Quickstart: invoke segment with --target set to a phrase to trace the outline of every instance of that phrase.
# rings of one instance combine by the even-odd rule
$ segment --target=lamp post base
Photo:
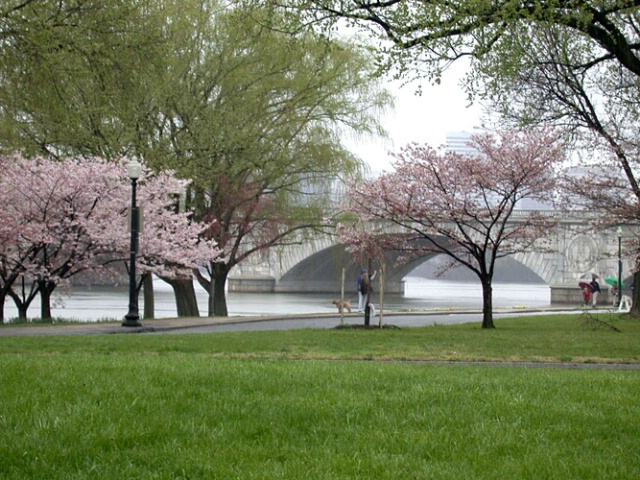
[[[143,325],[142,324],[139,320],[139,316],[136,314],[129,314],[125,315],[124,320],[121,326],[126,327],[140,327]]]

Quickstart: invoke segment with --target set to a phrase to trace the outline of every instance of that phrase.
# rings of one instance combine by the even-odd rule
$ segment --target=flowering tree
[[[0,178],[0,190],[4,207],[0,213],[0,300],[2,309],[7,294],[16,302],[20,316],[24,317],[31,302],[39,293],[42,300],[42,318],[51,318],[50,298],[55,288],[80,272],[105,270],[108,265],[128,259],[129,235],[127,227],[127,214],[130,201],[130,188],[123,164],[110,163],[99,159],[68,159],[57,161],[43,158],[27,159],[15,157],[0,157],[3,172]],[[198,235],[205,226],[189,221],[187,213],[178,213],[169,208],[173,202],[171,195],[185,188],[185,182],[176,179],[169,172],[141,178],[140,201],[145,213],[145,230],[140,236],[139,268],[141,272],[177,276],[187,273],[197,264],[217,257],[218,252],[208,242],[199,242]],[[15,288],[19,277],[22,281],[22,289]]]
[[[553,219],[538,212],[528,212],[524,217],[512,218],[515,208],[521,200],[528,198],[548,201],[555,188],[554,167],[565,158],[563,145],[558,134],[548,131],[538,130],[526,132],[510,131],[495,136],[487,134],[473,137],[471,144],[481,153],[475,156],[465,156],[454,153],[441,153],[427,146],[409,145],[396,155],[395,171],[350,189],[348,193],[350,211],[357,213],[366,221],[381,221],[397,225],[402,235],[381,235],[379,241],[385,249],[398,249],[406,252],[407,256],[418,256],[432,252],[445,254],[454,262],[468,268],[477,275],[482,285],[483,297],[483,328],[493,328],[492,305],[492,281],[495,263],[498,258],[540,247],[540,243],[551,229]],[[360,239],[357,229],[343,231],[342,240],[356,247],[361,243],[371,249],[370,242]]]

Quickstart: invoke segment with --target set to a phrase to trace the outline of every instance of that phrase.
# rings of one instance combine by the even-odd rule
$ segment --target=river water
[[[414,277],[405,277],[405,295],[385,295],[383,308],[387,311],[417,311],[444,308],[480,308],[482,304],[482,295],[479,283],[436,280]],[[230,292],[227,297],[229,316],[256,316],[263,315],[329,313],[336,312],[336,307],[330,303],[334,297],[329,294],[241,293]],[[85,321],[92,321],[122,318],[128,312],[128,289],[124,287],[96,287],[92,288],[76,288],[67,295],[55,295],[51,313],[55,317]],[[536,284],[495,283],[494,288],[493,307],[542,307],[550,305],[550,288],[545,284]],[[154,283],[156,309],[155,318],[168,318],[177,316],[172,288],[162,281]],[[207,315],[207,293],[197,285],[196,290],[201,315]],[[5,306],[5,318],[10,319],[17,315],[13,303],[8,299]],[[29,311],[30,318],[39,316],[39,300],[35,299]],[[381,300],[375,293],[372,301],[379,309]],[[357,306],[357,296],[349,297],[353,306]],[[142,296],[139,309],[142,313]]]

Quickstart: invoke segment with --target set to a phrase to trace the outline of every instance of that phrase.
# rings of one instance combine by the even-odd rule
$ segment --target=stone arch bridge
[[[355,291],[355,278],[363,265],[354,261],[343,245],[338,243],[336,237],[325,235],[302,241],[298,244],[270,251],[262,258],[243,263],[231,272],[228,285],[229,291],[256,292],[275,292],[339,294],[341,290],[343,267],[345,272],[345,294],[350,295]],[[591,226],[594,215],[585,213],[581,215],[574,214],[561,217],[545,249],[518,254],[510,257],[534,273],[551,288],[551,302],[556,303],[576,301],[579,296],[577,284],[581,276],[590,273],[598,273],[602,278],[618,276],[618,234],[615,229],[595,231]],[[385,259],[386,266],[385,293],[404,293],[403,278],[419,265],[439,254],[431,253],[407,263],[397,263],[397,253],[388,253]],[[631,276],[632,259],[622,258],[623,279]],[[530,211],[518,211],[513,214],[510,221],[515,222],[527,215]],[[621,235],[630,235],[628,226]],[[560,212],[548,212],[556,216]],[[374,262],[373,268],[378,269]]]

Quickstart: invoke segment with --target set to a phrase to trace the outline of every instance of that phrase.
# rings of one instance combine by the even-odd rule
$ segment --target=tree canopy
[[[343,0],[272,0],[272,4],[296,13],[296,21],[309,22],[334,22],[340,19],[346,20],[390,41],[391,46],[381,45],[380,53],[391,54],[388,65],[425,68],[425,61],[438,70],[448,61],[467,56],[478,58],[520,34],[523,24],[534,29],[540,26],[553,25],[570,30],[592,42],[592,64],[614,60],[636,75],[640,75],[640,62],[636,10],[640,5],[639,0],[603,2],[591,0],[569,3],[546,0],[531,2],[518,0],[458,2],[435,0],[408,2],[401,0],[375,1]]]

